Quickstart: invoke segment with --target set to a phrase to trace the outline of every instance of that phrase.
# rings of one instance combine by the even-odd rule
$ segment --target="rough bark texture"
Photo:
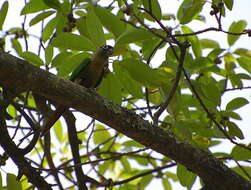
[[[26,62],[13,56],[4,53],[0,53],[0,86],[11,88],[20,88],[24,90],[29,90],[56,101],[61,104],[74,108],[100,121],[121,133],[158,152],[184,165],[190,170],[200,176],[206,184],[210,184],[210,187],[219,190],[244,190],[251,189],[251,184],[243,178],[231,170],[221,162],[208,153],[184,142],[179,141],[172,135],[167,133],[161,129],[154,126],[134,113],[129,111],[102,97],[92,90],[82,87],[67,80],[57,77]]]

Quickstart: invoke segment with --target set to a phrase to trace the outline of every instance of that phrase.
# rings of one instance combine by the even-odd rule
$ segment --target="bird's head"
[[[108,45],[104,45],[99,48],[98,49],[96,53],[99,57],[100,56],[107,58],[113,54],[114,50],[114,48],[112,46]]]

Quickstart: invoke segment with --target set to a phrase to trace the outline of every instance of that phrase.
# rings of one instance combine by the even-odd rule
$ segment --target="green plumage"
[[[104,73],[105,70],[108,64],[108,58],[113,52],[113,47],[108,45],[107,45],[100,47],[96,52],[90,60],[90,58],[86,58],[72,73],[70,77],[70,80],[74,82],[87,88],[96,88],[100,83],[103,77]],[[69,108],[63,105],[59,105],[50,118],[45,122],[41,136],[44,136],[65,111]]]

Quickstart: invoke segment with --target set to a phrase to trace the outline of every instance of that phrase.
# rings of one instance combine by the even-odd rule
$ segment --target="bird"
[[[101,82],[108,65],[108,58],[112,55],[114,50],[112,46],[108,45],[104,45],[100,47],[99,47],[93,55],[92,58],[87,58],[82,61],[79,65],[72,73],[70,77],[71,81],[76,83],[87,88],[96,88]],[[41,136],[42,136],[46,135],[54,124],[68,108],[68,107],[63,105],[59,105],[50,117],[45,122],[42,128]]]

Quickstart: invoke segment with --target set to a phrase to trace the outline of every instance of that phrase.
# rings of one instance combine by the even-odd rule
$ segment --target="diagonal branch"
[[[188,168],[188,169],[201,177],[205,184],[208,184],[218,190],[235,189],[242,190],[251,189],[251,184],[246,180],[233,171],[209,153],[177,139],[172,135],[153,125],[136,114],[121,107],[97,94],[94,90],[84,88],[67,80],[58,77],[34,66],[27,62],[6,53],[1,52],[0,55],[0,86],[12,88],[18,88],[25,90],[31,90],[34,92],[65,105],[76,109],[94,118],[140,143],[172,159]]]

